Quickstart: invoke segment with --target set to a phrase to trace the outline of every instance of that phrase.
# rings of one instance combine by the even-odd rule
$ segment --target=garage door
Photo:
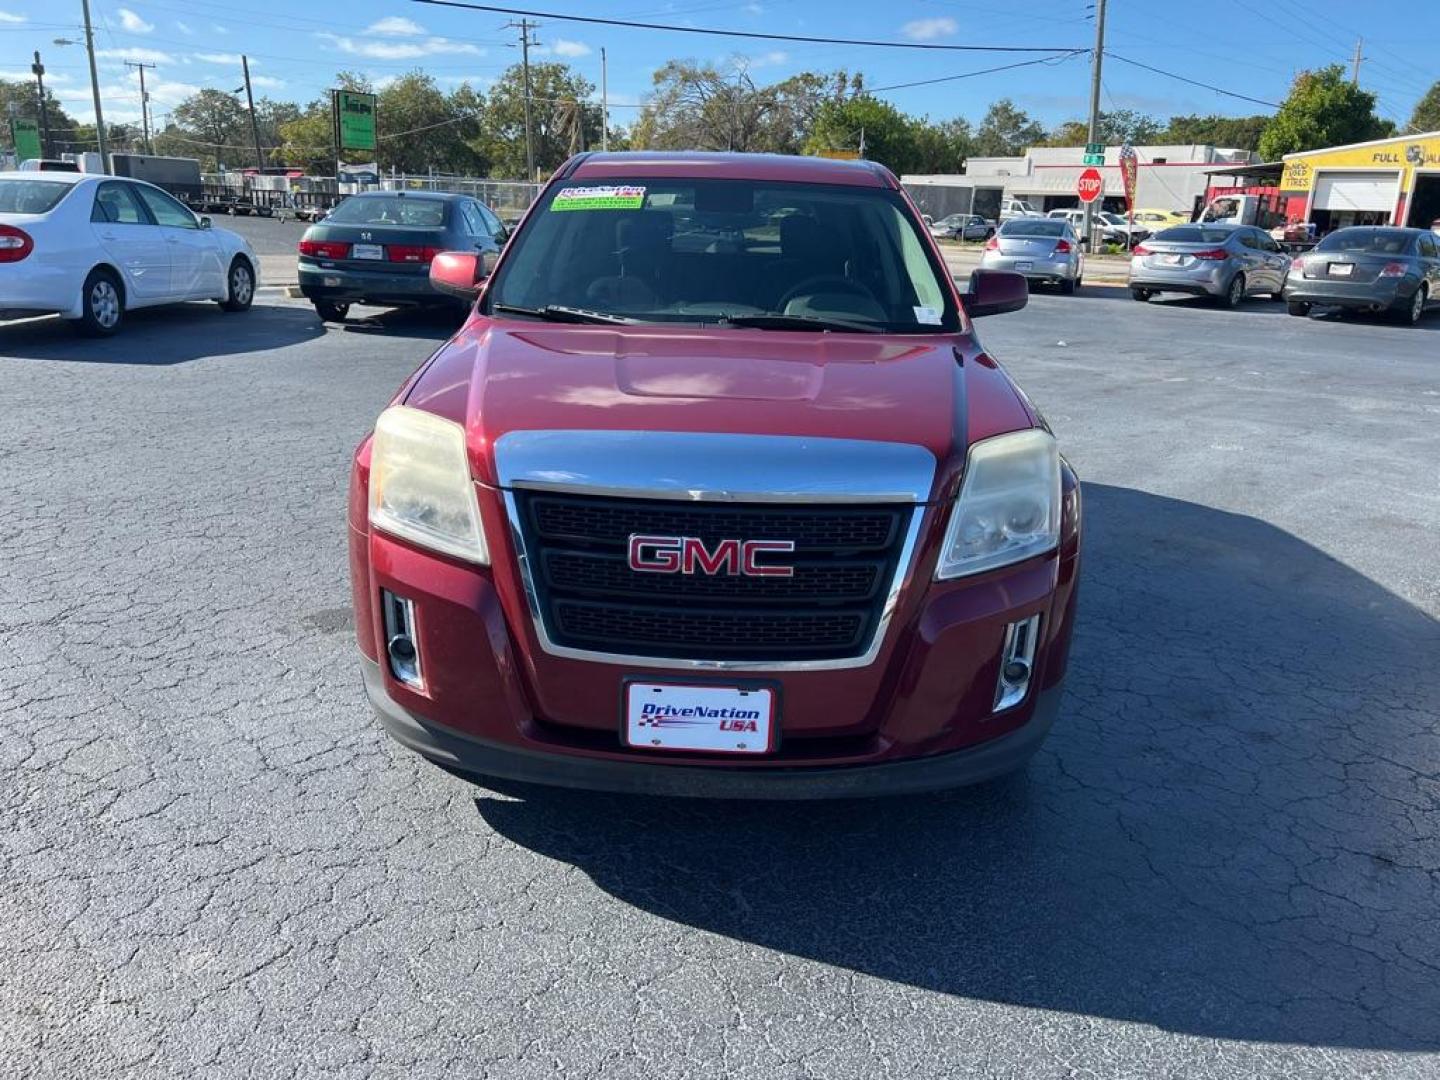
[[[1315,185],[1314,208],[1318,210],[1343,211],[1380,211],[1388,213],[1395,209],[1398,193],[1398,176],[1393,172],[1349,173],[1319,174]]]

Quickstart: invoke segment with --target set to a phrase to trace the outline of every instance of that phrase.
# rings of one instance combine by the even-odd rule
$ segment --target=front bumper
[[[422,719],[388,696],[380,664],[365,658],[361,664],[365,687],[372,707],[388,733],[400,743],[446,769],[463,775],[620,793],[709,798],[806,799],[893,796],[945,790],[989,780],[1019,768],[1040,748],[1058,712],[1062,690],[1060,683],[1037,694],[1030,719],[1022,728],[973,748],[912,759],[867,765],[750,769],[661,764],[648,760],[626,761],[543,752],[485,740]]]
[[[298,268],[298,279],[301,293],[309,300],[325,300],[338,303],[370,303],[380,305],[446,304],[451,299],[431,287],[428,275],[411,272],[397,272],[380,269],[357,270],[345,267],[328,267],[311,262],[300,261]]]

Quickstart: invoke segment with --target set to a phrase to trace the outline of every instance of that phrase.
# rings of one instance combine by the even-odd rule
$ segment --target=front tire
[[[350,303],[341,303],[324,300],[315,300],[314,306],[318,316],[324,322],[333,322],[342,323],[346,320],[350,307]]]
[[[1287,311],[1290,316],[1301,317],[1309,316],[1310,308],[1310,304],[1301,302],[1287,302]]]
[[[1221,305],[1228,309],[1234,309],[1238,307],[1245,297],[1245,291],[1246,281],[1243,273],[1237,273],[1231,280],[1224,295],[1220,299]]]
[[[219,304],[225,312],[243,312],[249,310],[253,302],[255,289],[255,280],[253,270],[245,259],[237,257],[232,263],[227,274],[228,298]]]
[[[81,334],[91,337],[108,337],[116,333],[121,327],[124,317],[124,304],[122,287],[113,272],[102,268],[97,268],[88,275],[82,288],[82,316],[73,323]]]
[[[1136,287],[1131,287],[1130,293],[1133,300],[1140,302],[1146,302],[1151,298],[1152,294],[1150,290]]]

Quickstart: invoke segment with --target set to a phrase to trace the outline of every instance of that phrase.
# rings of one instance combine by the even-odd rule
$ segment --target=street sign
[[[26,160],[42,158],[43,152],[38,126],[34,120],[11,118],[12,141],[15,148],[17,164]]]
[[[1104,182],[1100,172],[1094,168],[1087,168],[1079,177],[1077,183],[1077,193],[1082,202],[1091,203],[1099,199],[1103,192]]]
[[[1084,165],[1094,165],[1096,166],[1104,164],[1104,153],[1096,153],[1092,154],[1087,152],[1083,158]]]
[[[1105,151],[1105,146],[1101,143],[1087,143],[1085,151],[1086,155],[1103,155]]]
[[[342,150],[377,151],[376,125],[376,95],[342,90],[336,90],[331,92],[337,147]]]

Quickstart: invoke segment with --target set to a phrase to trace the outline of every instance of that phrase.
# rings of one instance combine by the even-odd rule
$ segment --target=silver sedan
[[[1141,302],[1162,291],[1209,297],[1228,307],[1235,307],[1249,294],[1268,294],[1279,298],[1291,260],[1267,233],[1251,226],[1207,223],[1166,228],[1133,250],[1129,278],[1132,297]]]
[[[981,268],[1012,271],[1024,275],[1030,282],[1056,284],[1066,295],[1073,294],[1083,279],[1084,257],[1078,237],[1067,220],[1046,218],[1012,218],[1001,225],[999,232],[987,242],[981,261]]]

